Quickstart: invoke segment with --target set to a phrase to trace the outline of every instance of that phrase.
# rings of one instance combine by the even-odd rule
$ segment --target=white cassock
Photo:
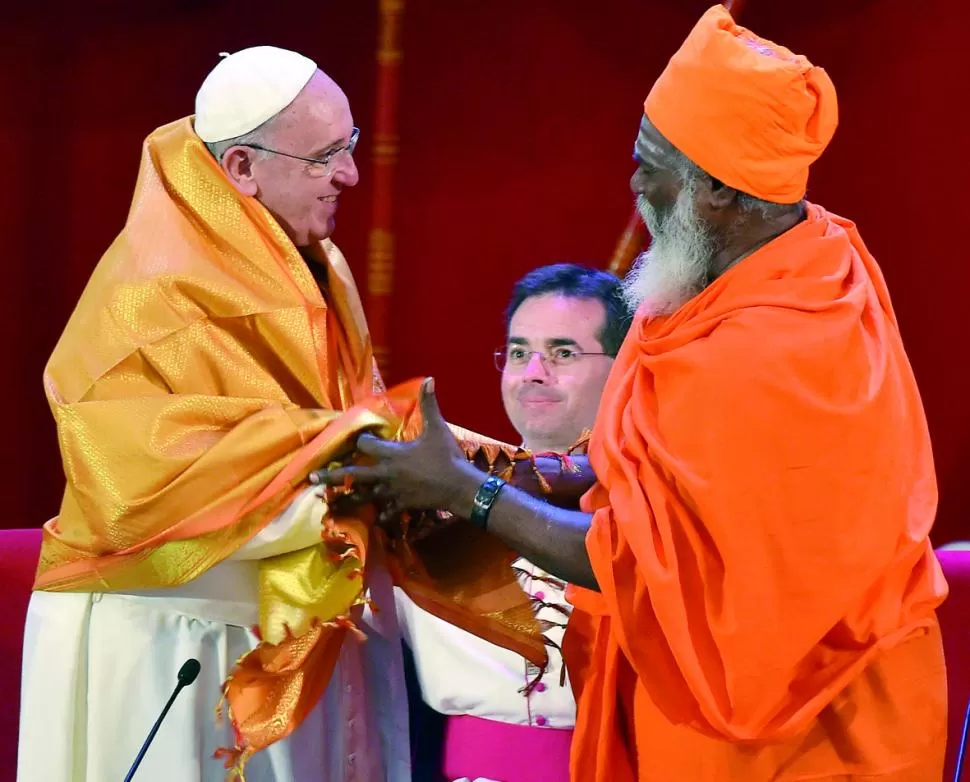
[[[549,662],[540,686],[525,694],[522,690],[538,675],[538,669],[518,654],[477,637],[417,607],[400,588],[395,588],[398,622],[412,653],[424,702],[440,713],[448,715],[468,715],[510,724],[543,728],[574,728],[576,716],[576,705],[567,676],[561,686],[563,662],[560,652],[548,648]],[[572,607],[566,600],[564,590],[550,575],[520,556],[511,566],[519,572],[519,581],[524,591],[544,604],[537,612],[537,619],[565,625]],[[551,627],[544,635],[561,648],[564,627]]]
[[[560,652],[550,648],[548,666],[539,685],[529,691],[525,688],[539,673],[538,669],[518,654],[484,640],[442,620],[416,606],[402,590],[395,588],[398,623],[412,652],[423,701],[441,714],[453,716],[470,716],[512,725],[527,726],[536,730],[575,728],[576,706]],[[573,607],[565,600],[564,585],[521,556],[513,563],[524,591],[541,603],[536,617],[561,626],[554,626],[545,632],[546,637],[561,648],[565,625]],[[494,782],[483,776],[470,781],[467,777],[454,782]],[[495,747],[495,751],[515,751],[510,747]]]
[[[218,726],[215,716],[222,685],[237,659],[259,643],[250,628],[258,624],[258,560],[319,543],[323,506],[308,489],[284,513],[231,558],[182,587],[123,594],[34,592],[30,603],[25,630],[18,782],[121,782],[177,682],[177,671],[188,658],[200,660],[201,672],[195,683],[182,691],[162,725],[132,782],[223,782],[226,776],[222,761],[213,759],[216,749],[235,744],[228,721]],[[376,572],[369,585],[375,605],[388,607],[362,625],[368,641],[347,640],[324,698],[294,734],[254,756],[246,770],[247,782],[411,782],[407,708],[399,633],[393,605],[393,588],[387,573]]]

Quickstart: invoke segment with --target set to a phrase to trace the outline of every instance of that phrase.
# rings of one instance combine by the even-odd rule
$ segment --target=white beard
[[[640,255],[623,283],[624,296],[631,308],[640,309],[648,316],[667,315],[673,312],[705,288],[716,251],[716,243],[709,229],[698,217],[694,203],[695,183],[689,178],[681,190],[673,208],[666,214],[660,216],[643,195],[637,197],[637,208],[651,235],[651,243],[647,251]]]

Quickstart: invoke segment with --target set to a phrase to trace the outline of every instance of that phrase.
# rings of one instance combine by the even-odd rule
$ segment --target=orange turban
[[[779,203],[796,203],[805,196],[809,168],[830,142],[838,122],[836,91],[825,70],[812,65],[808,60],[737,25],[725,7],[719,5],[707,10],[656,82],[645,102],[645,113],[653,125],[690,160],[732,188],[764,200]]]

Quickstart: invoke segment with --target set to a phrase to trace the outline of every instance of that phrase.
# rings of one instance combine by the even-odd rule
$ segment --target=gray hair
[[[261,145],[265,144],[275,117],[268,120],[255,129],[245,134],[232,138],[214,142],[208,142],[204,144],[217,161],[221,163],[223,156],[228,149],[234,146]],[[254,155],[261,156],[266,154],[258,150],[254,150]]]
[[[764,200],[738,190],[737,195],[737,201],[740,212],[745,215],[758,214],[763,220],[771,220],[779,217],[791,210],[794,205],[790,204],[781,204]],[[675,151],[677,158],[677,170],[683,181],[696,180],[702,176],[711,176],[677,149]]]
[[[234,138],[228,138],[221,141],[207,141],[205,144],[206,148],[211,152],[213,157],[221,163],[222,157],[230,147],[243,147],[249,144],[262,144],[264,135],[262,126]]]

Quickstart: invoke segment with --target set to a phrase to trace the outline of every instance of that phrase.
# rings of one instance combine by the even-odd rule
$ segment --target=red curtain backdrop
[[[499,437],[515,436],[504,419],[490,353],[503,339],[503,310],[513,281],[536,265],[567,260],[605,266],[629,215],[631,156],[642,101],[653,79],[708,3],[703,0],[607,0],[594,4],[572,0],[464,0],[460,3],[408,0],[403,17],[398,95],[398,147],[393,224],[396,254],[388,330],[391,380],[434,373],[446,416],[459,423]],[[361,129],[361,185],[342,199],[336,238],[365,286],[378,35],[378,0],[343,2],[220,0],[75,3],[59,2],[8,10],[0,35],[0,142],[5,186],[0,191],[0,233],[7,269],[0,318],[8,381],[2,390],[7,434],[2,482],[5,510],[0,526],[35,526],[57,511],[63,482],[54,431],[41,384],[42,368],[91,270],[125,219],[143,137],[158,125],[191,112],[196,88],[221,51],[270,42],[311,55],[345,87]],[[927,0],[917,6],[902,0],[787,2],[748,0],[743,23],[826,66],[839,89],[842,123],[834,142],[813,173],[809,197],[855,220],[886,273],[929,416],[942,492],[936,543],[970,536],[970,392],[962,316],[970,272],[959,204],[970,167],[963,146],[967,109],[960,90],[970,75],[960,36],[962,5],[953,0]]]

